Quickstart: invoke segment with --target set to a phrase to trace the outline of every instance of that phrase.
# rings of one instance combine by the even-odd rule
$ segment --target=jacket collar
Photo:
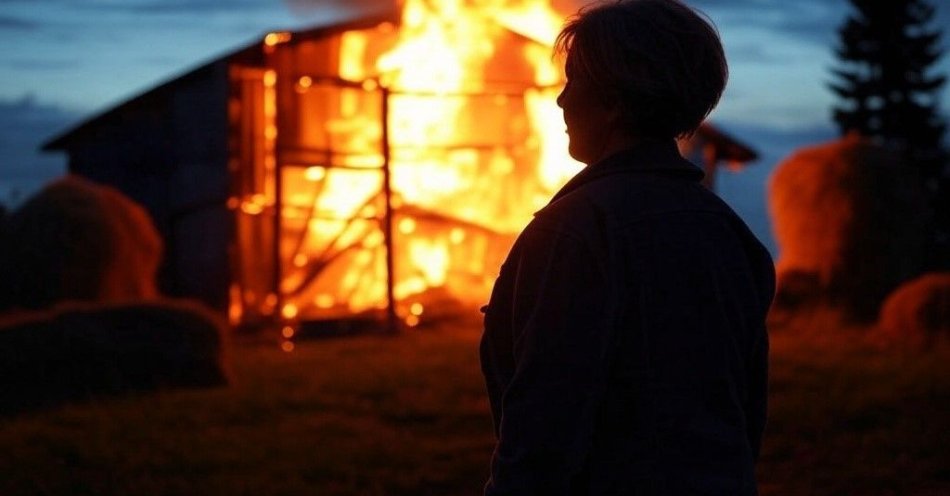
[[[583,169],[564,185],[554,196],[551,203],[583,185],[603,177],[618,174],[625,173],[680,177],[684,180],[698,182],[702,180],[704,174],[702,170],[681,156],[674,140],[650,140],[642,142],[631,148],[612,155]]]

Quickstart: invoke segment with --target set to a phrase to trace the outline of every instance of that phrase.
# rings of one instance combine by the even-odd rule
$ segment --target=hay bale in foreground
[[[156,276],[163,252],[162,239],[145,209],[115,189],[74,176],[67,176],[50,184],[4,219],[0,241],[0,275],[5,282],[0,288],[0,309],[9,308],[42,309],[61,301],[76,300],[108,302],[112,301],[149,299],[158,297]]]
[[[921,186],[910,167],[906,166],[897,154],[858,137],[847,138],[797,151],[776,168],[769,183],[769,206],[780,255],[777,265],[779,283],[777,303],[785,301],[821,301],[841,306],[860,317],[873,319],[884,296],[899,283],[919,273],[924,240],[925,210]],[[813,292],[818,294],[786,294],[790,292]]]
[[[225,324],[210,311],[195,303],[165,300],[161,302],[150,302],[123,304],[64,304],[47,311],[8,315],[0,321],[0,414],[11,414],[99,397],[176,388],[208,387],[224,385],[228,382],[222,359],[222,339]]]
[[[883,305],[878,324],[879,329],[889,338],[901,340],[916,344],[929,345],[942,338],[947,339],[950,335],[950,272],[925,274],[900,286],[888,296]]]

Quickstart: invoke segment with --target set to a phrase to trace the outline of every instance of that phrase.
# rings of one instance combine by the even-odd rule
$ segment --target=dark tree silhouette
[[[839,29],[840,45],[835,49],[842,67],[831,70],[838,80],[828,85],[842,100],[833,110],[833,117],[843,135],[853,132],[878,139],[882,144],[905,150],[927,179],[937,179],[943,159],[942,142],[945,125],[938,114],[938,93],[946,78],[942,75],[930,76],[927,70],[943,55],[939,43],[941,34],[939,29],[929,27],[936,9],[925,0],[850,0],[854,10]]]
[[[939,115],[939,92],[946,80],[946,76],[927,74],[934,64],[943,54],[940,46],[941,30],[930,25],[936,12],[935,7],[926,0],[849,0],[854,9],[839,29],[839,44],[835,50],[841,66],[831,70],[836,80],[828,85],[841,99],[833,109],[833,117],[842,135],[853,133],[872,138],[880,144],[902,152],[909,164],[916,169],[928,193],[929,214],[926,219],[929,256],[923,262],[925,270],[950,269],[950,180],[950,155],[942,142],[946,125]]]

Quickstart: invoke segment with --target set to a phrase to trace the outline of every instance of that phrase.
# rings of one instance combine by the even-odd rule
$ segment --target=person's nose
[[[563,109],[563,102],[565,95],[566,90],[567,92],[567,85],[566,83],[564,87],[561,91],[558,96],[556,100],[557,105],[561,108]]]

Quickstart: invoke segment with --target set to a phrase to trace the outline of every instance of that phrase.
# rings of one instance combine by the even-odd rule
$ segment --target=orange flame
[[[426,293],[432,301],[447,296],[464,303],[481,305],[488,296],[496,271],[515,236],[546,201],[581,165],[567,158],[564,126],[555,99],[564,76],[552,57],[552,43],[562,21],[545,0],[405,0],[400,25],[382,24],[375,29],[347,31],[338,36],[335,73],[346,84],[327,84],[319,74],[289,74],[292,99],[279,96],[278,74],[271,70],[263,72],[263,166],[267,176],[281,181],[281,258],[280,313],[287,321],[338,311],[355,312],[386,307],[385,237],[380,227],[386,204],[380,201],[383,129],[380,88],[387,88],[389,146],[396,269],[394,288],[401,316],[410,327],[419,323]],[[279,103],[299,102],[294,125],[299,127],[299,149],[318,149],[325,142],[346,153],[326,154],[277,167]],[[276,185],[265,179],[262,192],[233,200],[231,207],[245,215],[259,216],[275,204]],[[272,52],[297,42],[287,33],[274,33],[263,41]],[[276,312],[277,298],[272,294],[265,298],[261,313]],[[244,297],[244,308],[255,304]]]

